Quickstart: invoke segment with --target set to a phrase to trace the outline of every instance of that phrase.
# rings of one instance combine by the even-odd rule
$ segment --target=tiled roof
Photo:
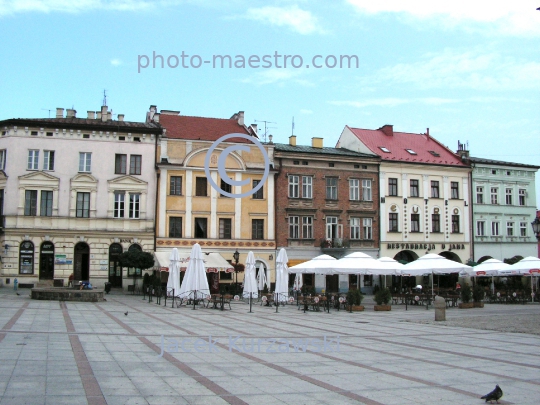
[[[98,127],[103,130],[118,131],[126,131],[160,133],[161,129],[159,125],[152,123],[124,121],[111,120],[107,121],[102,121],[98,119],[68,118],[14,118],[0,121],[0,127],[8,126],[12,125],[17,126],[30,126],[56,128],[85,128],[89,129]]]
[[[467,166],[459,157],[428,134],[418,134],[399,132],[393,132],[393,135],[386,135],[381,129],[375,130],[352,128],[347,126],[352,133],[374,153],[378,155],[385,161],[396,161],[413,163],[446,165]],[[381,148],[385,148],[390,152],[384,152]],[[414,154],[409,153],[407,150],[412,150]]]
[[[166,137],[172,139],[215,141],[225,135],[233,133],[239,133],[247,135],[253,135],[245,126],[239,124],[236,119],[225,119],[189,116],[161,114],[159,119],[160,123],[166,130]],[[231,138],[226,142],[249,142],[241,138]]]
[[[528,165],[529,164],[516,163],[501,161],[482,158],[474,157],[470,157],[470,161],[473,163],[486,164],[495,165],[508,166],[512,166],[528,168],[535,169],[540,169],[540,166]]]
[[[372,155],[363,153],[355,152],[347,149],[341,148],[326,147],[320,148],[313,147],[300,145],[301,146],[294,146],[287,144],[281,144],[278,143],[274,144],[276,152],[291,152],[313,154],[324,154],[328,155],[349,156],[353,157],[374,158],[379,158],[375,155]]]

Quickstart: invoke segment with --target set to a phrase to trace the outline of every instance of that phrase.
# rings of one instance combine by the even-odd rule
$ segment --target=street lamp
[[[534,221],[532,222],[531,223],[532,227],[537,239],[540,241],[540,218],[536,217]]]
[[[233,254],[233,259],[235,262],[235,268],[234,266],[235,274],[235,295],[238,289],[237,282],[238,266],[240,254],[237,249],[236,250]]]

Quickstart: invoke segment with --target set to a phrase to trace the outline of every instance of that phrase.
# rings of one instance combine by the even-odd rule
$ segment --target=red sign
[[[534,273],[540,273],[540,269],[531,269],[530,268],[529,273],[533,274]]]
[[[476,274],[478,276],[482,275],[486,275],[486,272],[484,271],[477,271]]]

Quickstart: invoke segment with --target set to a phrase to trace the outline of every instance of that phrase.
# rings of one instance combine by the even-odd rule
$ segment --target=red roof
[[[377,130],[372,130],[346,127],[364,144],[374,153],[381,157],[385,161],[395,161],[447,165],[468,166],[462,162],[459,156],[440,143],[428,134],[418,134],[399,132],[393,132],[392,126],[386,126]],[[386,148],[389,152],[382,151],[381,147]],[[415,153],[407,152],[409,150]]]
[[[193,140],[215,141],[225,135],[233,133],[239,133],[251,136],[254,134],[246,126],[240,125],[236,119],[225,119],[201,117],[161,114],[159,120],[160,124],[166,129],[166,138]],[[227,142],[247,142],[249,141],[239,138],[230,138]]]

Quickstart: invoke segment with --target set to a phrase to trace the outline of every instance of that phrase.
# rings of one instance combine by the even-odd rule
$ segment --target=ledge
[[[104,290],[79,290],[71,288],[33,288],[31,291],[31,298],[38,300],[72,301],[87,302],[98,302],[103,301]]]

